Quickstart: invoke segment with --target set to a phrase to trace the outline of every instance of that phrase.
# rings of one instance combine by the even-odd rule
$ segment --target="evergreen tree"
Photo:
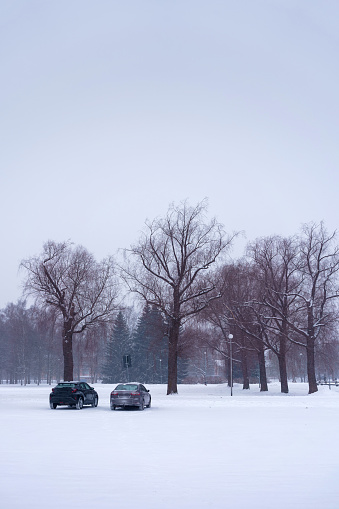
[[[184,331],[183,327],[180,327],[179,336],[178,352],[177,365],[177,383],[183,383],[185,379],[188,375],[189,361],[189,352],[183,340]]]
[[[167,380],[168,346],[168,341],[165,335],[166,326],[161,313],[157,308],[146,305],[141,316],[138,321],[137,327],[133,336],[133,364],[132,371],[134,379],[146,383],[160,383]]]
[[[146,383],[148,367],[147,364],[148,336],[148,323],[149,306],[146,305],[141,316],[138,318],[136,329],[133,335],[132,340],[133,347],[132,352],[133,365],[132,367],[133,379]]]
[[[185,357],[181,357],[179,353],[178,358],[178,373],[177,375],[178,383],[183,383],[188,375],[189,361],[189,359]]]
[[[130,376],[129,369],[124,366],[123,359],[124,355],[131,355],[131,345],[130,334],[124,317],[122,312],[119,312],[110,337],[107,344],[106,349],[104,363],[102,370],[102,383],[116,383],[125,381],[129,381]]]

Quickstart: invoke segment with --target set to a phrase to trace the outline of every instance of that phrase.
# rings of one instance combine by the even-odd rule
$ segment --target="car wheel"
[[[57,404],[56,403],[52,403],[51,401],[50,406],[51,409],[56,409],[57,408]]]
[[[144,410],[145,406],[144,403],[144,399],[142,399],[139,407],[139,410]]]
[[[151,406],[151,398],[150,396],[149,405],[148,403],[147,408],[150,408]]]
[[[76,408],[77,410],[81,410],[83,407],[83,398],[81,397],[79,397],[76,404]]]
[[[98,398],[96,395],[92,404],[92,407],[97,407],[98,405]]]
[[[110,406],[111,410],[114,411],[116,407],[115,406],[115,405],[111,403]]]

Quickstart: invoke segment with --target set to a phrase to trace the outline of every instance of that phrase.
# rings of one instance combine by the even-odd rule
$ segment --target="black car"
[[[110,406],[111,410],[115,410],[118,407],[130,407],[134,406],[142,410],[146,407],[151,408],[151,397],[150,393],[142,384],[138,383],[126,383],[124,384],[118,384],[115,389],[111,392],[110,397]]]
[[[97,407],[99,398],[97,392],[85,382],[73,381],[68,382],[60,382],[57,386],[53,388],[50,394],[50,408],[55,409],[59,406],[66,405],[70,407],[74,407],[79,410],[85,405],[90,405],[93,407]]]

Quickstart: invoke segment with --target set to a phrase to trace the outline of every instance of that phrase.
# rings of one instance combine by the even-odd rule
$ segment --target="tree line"
[[[217,219],[207,219],[207,204],[205,200],[193,207],[186,202],[170,206],[166,215],[146,223],[142,234],[136,244],[125,250],[123,260],[117,261],[112,256],[98,263],[83,246],[75,246],[70,242],[46,242],[40,255],[21,261],[25,276],[25,288],[23,299],[16,304],[9,304],[0,314],[0,379],[14,383],[58,379],[71,380],[80,375],[85,366],[91,379],[112,383],[130,377],[149,383],[167,383],[167,394],[177,393],[177,382],[192,378],[195,367],[206,378],[213,357],[214,371],[228,377],[228,383],[232,384],[230,373],[242,379],[244,389],[248,388],[250,378],[257,377],[262,391],[267,390],[267,362],[278,367],[282,392],[288,392],[288,379],[303,371],[311,393],[317,392],[317,370],[329,371],[335,378],[337,353],[339,248],[336,244],[336,232],[328,233],[323,223],[304,225],[299,233],[290,237],[272,236],[258,239],[248,244],[244,257],[233,262],[228,256],[236,233],[227,234]],[[143,306],[140,315],[123,299],[133,294]],[[24,298],[34,299],[34,305],[27,309]]]

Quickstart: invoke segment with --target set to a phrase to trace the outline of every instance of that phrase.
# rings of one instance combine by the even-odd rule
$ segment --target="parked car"
[[[69,382],[60,382],[57,386],[53,388],[49,398],[50,400],[50,408],[55,410],[58,406],[67,405],[70,407],[74,407],[79,410],[85,405],[90,405],[93,407],[97,407],[99,398],[95,389],[84,382],[73,381]]]
[[[118,384],[115,388],[110,395],[110,404],[111,410],[115,410],[118,407],[138,407],[141,411],[146,407],[151,408],[151,395],[149,391],[142,384],[138,383],[126,383],[124,384]]]

